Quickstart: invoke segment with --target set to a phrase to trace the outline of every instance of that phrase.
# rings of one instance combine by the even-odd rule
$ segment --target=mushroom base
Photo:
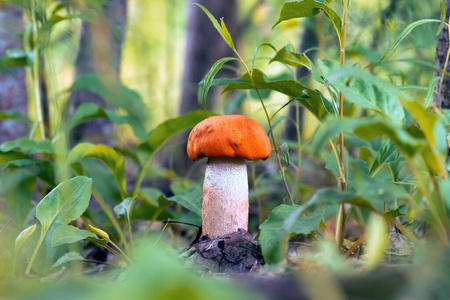
[[[247,167],[244,159],[234,158],[209,158],[206,166],[205,177],[203,185],[202,225],[202,233],[209,236],[211,238],[215,238],[233,232],[237,232],[239,228],[248,229],[248,214],[249,210],[248,195],[248,188]]]

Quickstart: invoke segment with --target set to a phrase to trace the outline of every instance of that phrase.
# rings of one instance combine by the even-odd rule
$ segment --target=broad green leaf
[[[144,165],[163,144],[171,137],[175,134],[193,127],[198,123],[203,120],[207,118],[216,115],[210,112],[201,110],[197,111],[191,112],[179,117],[172,119],[166,121],[159,125],[149,133],[148,139],[143,143],[138,146],[138,156],[141,164]]]
[[[162,194],[163,193],[159,190],[155,188],[142,188],[140,189],[139,198],[143,199],[148,203],[156,207],[158,206],[158,199]]]
[[[122,215],[127,217],[128,222],[130,222],[130,216],[131,210],[133,203],[136,198],[137,197],[129,197],[125,199],[119,204],[114,207],[114,212],[115,212],[117,216],[122,216]]]
[[[315,16],[323,11],[333,24],[339,39],[340,44],[342,49],[342,34],[341,30],[342,26],[342,21],[338,14],[330,7],[328,5],[312,0],[305,0],[301,1],[293,1],[284,3],[280,13],[279,19],[272,28],[276,26],[281,22],[296,18],[311,17]]]
[[[26,138],[20,138],[15,140],[2,143],[0,146],[0,152],[8,152],[12,150],[17,149],[24,153],[31,154],[36,154],[40,153],[53,154],[54,152],[53,146],[49,140],[33,140]]]
[[[255,59],[256,61],[257,54],[259,50],[262,46],[267,46],[271,48],[276,52],[277,52],[276,48],[270,43],[266,42],[261,42],[255,49],[253,55],[251,67],[251,71],[253,74]]]
[[[391,54],[402,40],[415,28],[418,26],[425,24],[432,23],[439,23],[440,21],[441,20],[431,19],[422,19],[424,20],[419,20],[412,23],[407,26],[404,30],[395,40],[389,47],[385,53],[382,57],[379,62],[381,62]]]
[[[12,160],[4,163],[0,163],[0,171],[11,167],[24,169],[23,170],[27,173],[31,175],[39,177],[42,180],[47,183],[52,187],[56,186],[55,179],[55,174],[53,166],[49,161],[45,161],[26,158],[22,159]],[[0,162],[2,159],[2,153],[0,153]],[[7,152],[10,153],[15,153],[13,152]]]
[[[0,170],[3,170],[7,164],[13,161],[25,159],[26,159],[30,158],[26,155],[20,152],[11,151],[9,152],[3,152],[5,153],[0,152]]]
[[[65,225],[81,216],[88,206],[91,194],[92,179],[83,176],[79,176],[63,182],[56,187],[39,202],[36,208],[36,216],[42,225],[43,231],[48,229],[54,223]]]
[[[269,80],[263,72],[257,69],[254,69],[253,74],[253,79],[256,87],[253,86],[248,74],[245,74],[238,79],[227,79],[227,81],[218,81],[217,84],[228,84],[223,93],[231,90],[240,89],[247,90],[245,89],[253,90],[255,87],[260,90],[273,90],[284,94],[295,99],[301,103],[321,121],[329,114],[324,104],[325,99],[322,98],[320,92],[312,90],[293,80]]]
[[[157,206],[152,205],[147,202],[139,202],[134,206],[130,216],[130,220],[134,221],[151,220],[155,217],[155,213],[159,215],[155,218],[159,221],[166,220],[169,218],[173,219],[173,215],[169,212],[165,210],[172,202],[170,201],[162,195],[159,195],[157,202],[158,202]]]
[[[201,215],[202,201],[202,193],[200,190],[196,189],[197,190],[192,190],[190,193],[181,195],[176,195],[168,198],[168,200],[175,202],[179,204],[193,212],[197,213],[200,217]]]
[[[395,144],[393,143],[389,140],[385,141],[379,150],[374,160],[370,169],[369,174],[371,174],[374,172],[383,165],[394,161],[398,158],[399,154],[398,150]]]
[[[300,217],[290,226],[286,226],[285,220],[301,206],[296,205],[289,205],[281,204],[272,210],[267,220],[260,225],[260,230],[259,241],[261,244],[263,255],[266,262],[270,264],[279,262],[285,258],[287,246],[282,243],[287,243],[287,238],[292,234],[309,234],[317,229],[323,217],[323,211],[319,209],[307,216],[304,215]]]
[[[73,117],[64,129],[64,131],[69,130],[77,125],[90,120],[101,118],[107,118],[115,124],[120,125],[125,124],[129,124],[132,128],[134,133],[139,139],[144,140],[147,138],[147,133],[142,122],[137,118],[131,115],[118,115],[111,111],[100,107],[94,103],[84,103],[79,106]]]
[[[22,122],[31,123],[30,119],[28,117],[23,115],[18,112],[12,112],[4,111],[0,111],[0,121],[7,120],[13,120]]]
[[[206,108],[206,102],[207,94],[211,86],[213,80],[218,71],[220,70],[225,63],[232,60],[236,60],[236,58],[232,57],[224,57],[215,62],[208,73],[207,73],[203,82],[202,93],[201,91],[201,96],[203,103],[204,108]]]
[[[34,232],[37,226],[37,224],[32,224],[34,225],[31,225],[25,229],[19,234],[15,240],[14,255],[16,258],[23,245]]]
[[[56,268],[60,266],[65,263],[67,263],[73,261],[84,261],[84,259],[79,253],[75,252],[68,252],[56,261],[51,268],[52,269]]]
[[[111,171],[117,184],[118,184],[121,195],[124,197],[126,193],[125,168],[125,164],[123,159],[121,155],[116,151],[108,146],[100,144],[96,145],[88,143],[80,143],[73,148],[70,152],[67,158],[67,161],[69,165],[79,161],[83,158],[89,157],[98,159],[102,161]]]
[[[385,117],[379,116],[370,116],[365,118],[360,119],[345,117],[340,119],[335,117],[329,118],[322,123],[317,132],[314,138],[313,145],[313,153],[319,153],[323,146],[328,143],[328,140],[334,138],[339,132],[350,133],[355,133],[360,139],[369,140],[379,136],[386,136],[402,151],[411,157],[423,150],[426,144],[423,139],[419,139],[413,136],[407,131],[402,128]]]
[[[0,173],[0,193],[3,199],[0,202],[3,202],[6,206],[7,214],[19,228],[27,226],[28,222],[34,217],[34,213],[31,213],[33,205],[33,200],[36,190],[37,176],[32,176],[24,169],[17,169],[11,168]]]
[[[427,88],[427,94],[423,106],[426,108],[428,108],[433,101],[436,84],[440,79],[440,77],[433,77],[430,81]]]
[[[404,110],[397,96],[403,96],[400,89],[384,81],[368,72],[355,67],[342,67],[336,62],[328,60],[319,60],[319,65],[324,75],[332,85],[342,92],[348,100],[366,109],[372,109],[378,112],[386,115],[396,122],[400,123],[404,118]]]
[[[124,109],[130,116],[138,118],[142,122],[144,123],[147,117],[146,111],[148,111],[139,94],[123,85],[121,82],[114,78],[102,76],[94,73],[89,73],[81,76],[75,81],[69,91],[80,90],[88,90],[98,95],[103,99],[114,105],[115,107]]]
[[[57,227],[53,234],[52,247],[56,247],[61,245],[66,244],[74,243],[92,236],[94,238],[97,236],[93,233],[85,230],[80,229],[77,227],[70,225],[65,225],[65,224]]]
[[[279,62],[292,66],[297,67],[305,67],[309,70],[311,70],[311,63],[307,56],[305,54],[297,52],[290,51],[287,45],[280,50],[278,51],[274,57],[270,60],[269,64],[276,61]]]
[[[202,10],[208,17],[212,23],[214,27],[219,33],[223,39],[230,47],[230,48],[234,49],[234,46],[232,46],[226,36],[224,30],[219,24],[215,17],[203,6],[197,3],[193,3],[196,5],[202,9]]]

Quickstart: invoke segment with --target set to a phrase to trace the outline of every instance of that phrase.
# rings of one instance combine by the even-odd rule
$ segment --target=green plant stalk
[[[97,201],[112,223],[114,227],[117,231],[119,235],[120,239],[122,243],[125,247],[128,252],[128,249],[129,251],[127,242],[124,234],[122,229],[115,218],[111,210],[100,195],[94,188],[92,192]]]
[[[265,114],[268,122],[269,128],[271,134],[272,142],[274,147],[277,160],[281,174],[284,185],[288,195],[292,205],[293,203],[294,205],[294,201],[287,183],[279,155],[278,150],[278,148],[275,140],[271,122],[270,117],[267,111],[266,107],[258,90],[254,81],[252,73],[248,67],[245,62],[239,54],[234,48],[233,50],[246,70],[250,78],[252,84],[257,94]]]
[[[26,275],[28,276],[30,272],[35,259],[45,237],[49,229],[49,227],[43,228],[45,227],[42,227],[41,232],[41,234],[38,242],[33,252],[29,262],[26,269],[25,274]]]
[[[139,194],[140,187],[144,178],[149,165],[152,160],[154,156],[154,152],[155,154],[159,148],[152,153],[142,167],[142,168],[139,174],[138,179],[136,183],[135,188],[133,192],[132,196],[137,196],[138,192]]]
[[[343,14],[342,37],[340,51],[340,61],[341,65],[345,65],[345,56],[346,38],[347,26],[348,4],[348,0],[343,0]],[[341,203],[338,214],[337,218],[336,233],[336,240],[339,247],[341,246],[344,238],[345,220],[346,222],[345,212],[345,208],[344,203]],[[345,150],[344,135],[341,131],[339,135],[340,153],[340,164],[342,168],[342,172],[340,178],[341,186],[341,190],[344,192],[347,188],[346,184],[345,169]],[[342,118],[344,114],[344,96],[342,92],[340,92],[339,97],[339,117]]]
[[[37,112],[38,122],[40,130],[41,136],[40,134],[41,140],[44,140],[46,135],[45,131],[41,99],[40,87],[39,68],[39,55],[38,32],[38,27],[36,17],[36,0],[32,0],[31,3],[32,28],[33,34],[33,42],[34,40],[33,49],[34,56],[33,67],[34,83],[35,99]]]
[[[162,208],[158,208],[155,212],[146,229],[143,235],[142,234],[142,239],[145,239],[148,235],[151,229],[151,228],[159,215],[161,214],[164,209]]]
[[[132,264],[132,261],[131,260],[115,243],[110,240],[109,239],[109,243],[111,243],[118,251],[124,259],[128,261],[128,263]]]
[[[295,102],[296,114],[296,122],[297,142],[298,151],[297,152],[298,158],[297,179],[298,200],[298,204],[301,205],[302,203],[303,197],[301,189],[301,172],[302,152],[302,143],[301,139],[300,122],[299,105],[297,101]]]

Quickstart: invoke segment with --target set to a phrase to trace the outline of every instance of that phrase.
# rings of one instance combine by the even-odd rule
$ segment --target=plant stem
[[[122,230],[122,229],[115,218],[111,210],[100,195],[94,188],[92,192],[97,201],[110,220],[114,227],[118,233],[121,241],[127,250],[128,252],[128,247],[125,236]]]
[[[255,193],[255,197],[257,201],[258,213],[259,221],[260,225],[263,221],[263,217],[262,204],[260,196],[258,195],[257,188],[257,180],[256,175],[255,168],[254,164],[251,164],[250,169],[251,167],[251,173],[253,185],[253,189]]]
[[[40,131],[40,136],[41,140],[45,139],[45,131],[43,113],[42,108],[40,88],[39,67],[39,54],[38,31],[38,27],[36,17],[36,0],[32,0],[31,3],[32,30],[33,32],[33,51],[34,55],[33,66],[34,84],[35,98],[37,113],[38,122]]]
[[[347,0],[343,0],[343,17],[342,34],[342,38],[340,48],[340,61],[341,65],[345,65],[345,52],[346,38],[347,26],[348,4]],[[339,247],[341,246],[344,238],[344,230],[346,218],[345,215],[345,208],[344,203],[341,203],[337,217],[336,238]],[[344,135],[341,131],[339,135],[340,153],[340,163],[342,170],[341,176],[340,177],[341,189],[344,193],[347,188],[346,184],[345,169],[345,152]],[[339,97],[339,117],[342,118],[344,114],[344,96],[342,92],[340,92]]]
[[[298,200],[298,205],[302,204],[302,200],[301,181],[301,172],[302,152],[302,146],[300,124],[300,111],[299,104],[296,100],[295,104],[296,114],[296,123],[297,139],[297,143],[298,151],[297,149],[298,158],[297,179]]]
[[[279,152],[279,148],[278,148],[275,140],[271,122],[270,118],[265,105],[253,79],[252,73],[248,67],[245,62],[239,54],[235,49],[233,49],[235,53],[238,57],[240,61],[243,65],[247,72],[250,78],[252,85],[254,88],[260,101],[268,122],[269,128],[271,135],[272,141],[277,159],[283,182],[288,195],[292,205],[293,203],[294,205],[294,201],[287,183],[279,155],[278,150]]]
[[[42,228],[40,238],[33,252],[29,262],[26,269],[25,274],[26,275],[28,276],[30,272],[35,259],[45,237],[47,233],[49,228]]]

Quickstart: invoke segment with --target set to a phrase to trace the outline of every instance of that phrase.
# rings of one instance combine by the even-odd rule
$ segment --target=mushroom
[[[187,152],[190,159],[196,161],[208,156],[203,187],[202,224],[202,233],[212,238],[235,232],[240,228],[248,230],[248,214],[249,210],[248,195],[248,185],[247,170],[245,160],[267,159],[270,155],[271,151],[270,141],[263,127],[254,120],[242,115],[227,115],[210,117],[197,124],[190,133],[187,145]]]

